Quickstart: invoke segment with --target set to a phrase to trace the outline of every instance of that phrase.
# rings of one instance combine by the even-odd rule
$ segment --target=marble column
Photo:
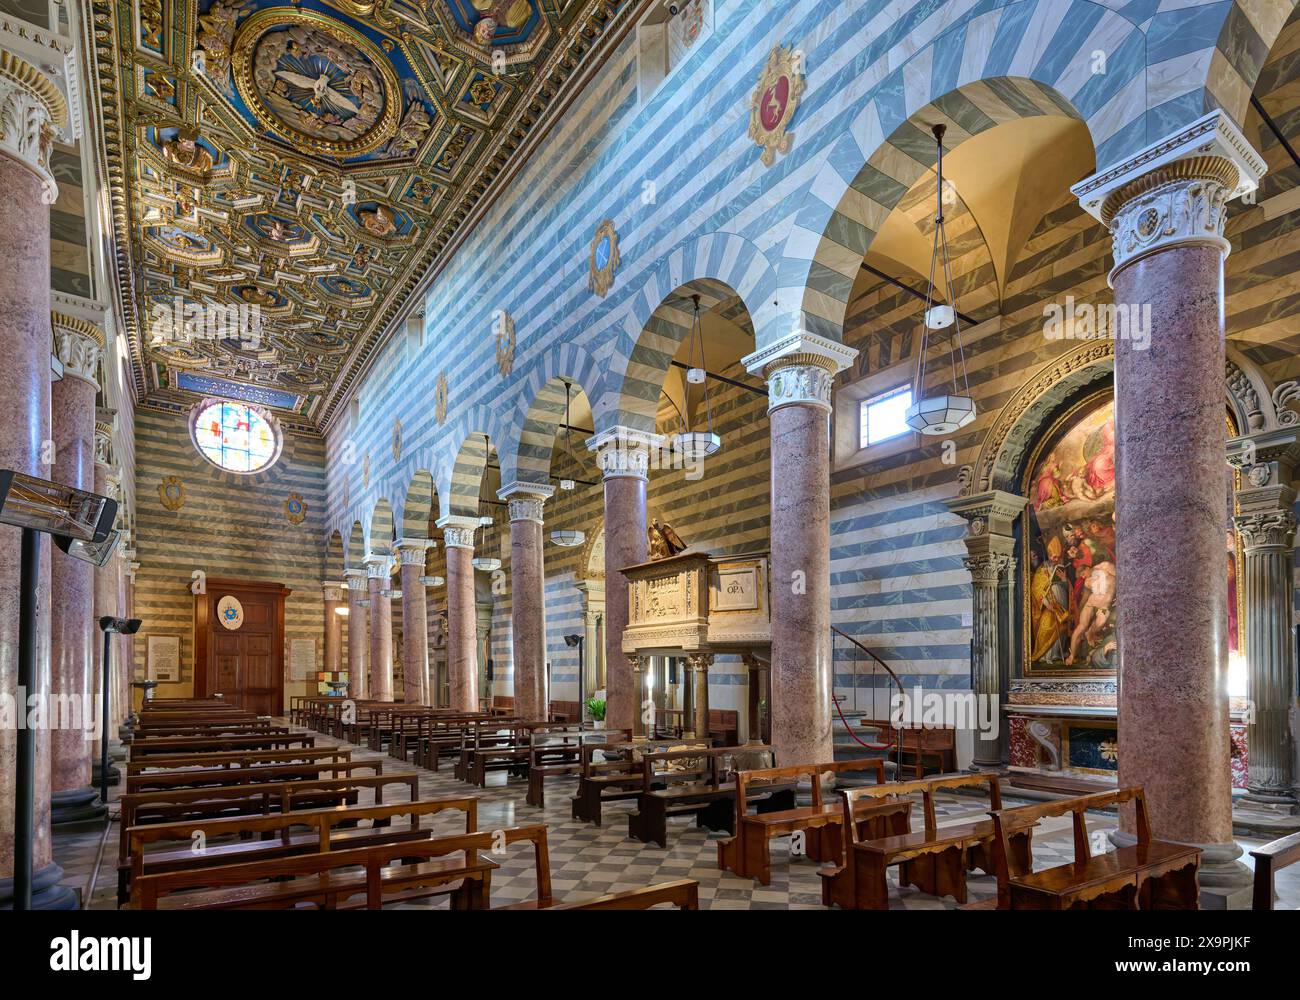
[[[436,525],[442,529],[447,567],[448,640],[448,668],[451,708],[461,712],[477,712],[479,708],[476,645],[477,632],[474,569],[472,565],[474,534],[479,525],[478,518],[453,515],[439,520]]]
[[[692,654],[685,658],[686,677],[683,689],[685,694],[683,718],[684,736],[694,738],[707,738],[709,734],[708,716],[709,710],[708,683],[709,669],[714,659],[713,654]]]
[[[367,578],[364,569],[347,569],[344,574],[348,589],[348,654],[349,696],[354,699],[367,700],[373,697],[371,693],[369,666],[370,651]]]
[[[400,561],[400,585],[402,593],[403,675],[403,699],[406,703],[428,705],[427,675],[429,666],[427,600],[424,579],[426,552],[434,542],[426,540],[399,541],[398,546]]]
[[[1248,667],[1248,793],[1237,816],[1238,823],[1279,835],[1299,827],[1294,766],[1295,742],[1292,730],[1295,713],[1296,667],[1293,644],[1293,553],[1296,525],[1293,510],[1297,497],[1292,478],[1300,461],[1300,428],[1289,427],[1253,433],[1229,442],[1229,461],[1239,472],[1234,523],[1242,544],[1244,562],[1238,584],[1245,596],[1245,614],[1240,633]],[[1246,812],[1251,813],[1248,824],[1241,821]]]
[[[972,577],[971,652],[972,692],[987,705],[987,709],[978,711],[975,716],[997,721],[992,731],[974,731],[972,770],[1001,770],[1004,766],[1006,741],[1002,721],[1003,696],[1002,679],[1008,673],[1006,661],[1011,652],[1003,641],[999,612],[1010,593],[1009,584],[1016,572],[1014,525],[1028,503],[1026,498],[996,490],[950,501],[947,507],[967,520],[965,566]]]
[[[370,696],[373,700],[388,702],[393,700],[393,641],[391,587],[391,557],[383,555],[373,555],[366,559],[369,599],[369,634]]]
[[[1154,837],[1203,846],[1201,881],[1207,906],[1229,905],[1249,876],[1232,837],[1226,623],[1227,574],[1206,568],[1222,566],[1228,517],[1224,494],[1225,426],[1224,262],[1230,247],[1223,233],[1226,200],[1255,187],[1265,165],[1224,114],[1217,112],[1073,187],[1075,195],[1112,231],[1114,264],[1110,277],[1117,313],[1127,320],[1115,330],[1117,611],[1119,651],[1119,783],[1144,787]],[[1120,833],[1132,837],[1132,810],[1124,810]]]
[[[335,674],[342,672],[342,616],[338,612],[339,608],[345,606],[344,582],[327,582],[322,585],[322,593],[324,606],[323,639],[323,671]]]
[[[0,45],[6,68],[0,83],[0,167],[0,258],[4,263],[4,276],[0,283],[0,350],[5,372],[0,384],[0,402],[7,425],[0,439],[0,466],[47,480],[53,470],[41,460],[51,433],[50,221],[49,206],[54,185],[47,163],[55,128],[66,124],[66,105],[42,67],[49,59],[28,51],[5,29]],[[38,652],[33,691],[18,692],[20,531],[0,527],[0,691],[22,707],[27,696],[50,691],[50,543],[43,539],[35,634]],[[70,891],[57,887],[63,871],[52,860],[50,833],[50,733],[42,726],[35,731],[33,832],[31,846],[33,907],[67,907],[76,900]],[[16,726],[0,728],[0,907],[13,906],[15,796],[18,785]]]
[[[549,694],[546,670],[546,642],[543,513],[544,502],[555,492],[550,484],[513,483],[499,491],[498,496],[508,502],[511,538],[511,606],[515,712],[526,721],[546,721],[549,717]]]
[[[650,448],[658,445],[659,437],[624,427],[616,427],[588,439],[588,448],[596,452],[603,475],[604,495],[605,564],[606,728],[635,730],[642,714],[634,663],[623,650],[622,642],[629,615],[628,584],[622,569],[646,562],[648,549],[646,494]]]
[[[837,342],[801,331],[743,358],[747,370],[768,380],[771,447],[771,518],[772,744],[779,767],[833,760],[833,680],[829,564],[829,464],[831,397],[834,375],[850,365],[857,352]]]
[[[51,714],[51,820],[55,825],[101,818],[106,811],[93,786],[91,762],[96,746],[94,721],[98,708],[93,686],[94,607],[94,566],[57,550],[51,557],[51,693],[59,718]],[[94,445],[96,418],[97,369],[104,342],[102,334],[91,322],[57,313],[53,317],[55,351],[63,367],[63,377],[51,385],[51,405],[54,460],[50,479],[87,493],[94,490]]]

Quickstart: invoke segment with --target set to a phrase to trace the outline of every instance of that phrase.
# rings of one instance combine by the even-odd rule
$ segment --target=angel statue
[[[502,24],[511,29],[517,29],[523,25],[532,14],[532,7],[529,0],[472,0],[474,6],[481,16],[473,30],[474,41],[483,46],[490,46],[497,30]]]
[[[671,557],[685,550],[687,546],[671,526],[654,517],[647,530],[649,558],[652,562]]]

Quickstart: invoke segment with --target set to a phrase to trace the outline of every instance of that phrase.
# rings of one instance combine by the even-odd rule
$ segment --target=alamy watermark
[[[1044,336],[1050,340],[1084,340],[1103,339],[1132,341],[1134,349],[1145,350],[1150,346],[1151,330],[1151,305],[1077,302],[1073,296],[1067,294],[1063,303],[1051,302],[1043,306]]]
[[[187,302],[175,295],[169,302],[154,302],[149,313],[149,334],[154,344],[208,340],[234,341],[246,349],[257,350],[261,344],[263,323],[261,307],[258,303],[211,303]]]

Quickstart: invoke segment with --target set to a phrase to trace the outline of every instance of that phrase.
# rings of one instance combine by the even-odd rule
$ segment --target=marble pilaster
[[[476,712],[479,708],[476,644],[476,611],[474,569],[472,563],[474,556],[474,534],[479,525],[477,517],[451,515],[438,520],[437,526],[442,529],[447,571],[448,639],[448,676],[451,707],[460,712]]]
[[[399,578],[402,595],[402,617],[403,701],[409,704],[428,704],[427,679],[429,660],[428,641],[427,596],[423,578],[427,550],[434,542],[427,540],[399,541],[398,546],[400,562]]]
[[[1149,328],[1149,338],[1117,337],[1115,350],[1117,595],[1119,658],[1119,783],[1144,787],[1154,837],[1203,846],[1201,881],[1207,905],[1227,905],[1249,878],[1232,838],[1226,631],[1227,574],[1205,570],[1222,564],[1227,521],[1224,497],[1224,262],[1230,246],[1222,234],[1226,201],[1255,187],[1266,166],[1224,113],[1215,112],[1073,187],[1074,194],[1111,230],[1115,265],[1109,276],[1117,311]],[[1132,816],[1126,809],[1117,841],[1132,838]],[[1169,525],[1178,524],[1178,545],[1169,545]]]
[[[323,638],[323,671],[337,674],[342,671],[342,617],[337,610],[345,604],[345,584],[341,582],[327,582],[322,585],[322,594],[324,607]]]
[[[369,630],[370,698],[380,701],[393,701],[393,649],[391,587],[391,557],[383,555],[373,555],[366,559],[369,599]]]
[[[368,601],[367,575],[362,569],[347,569],[344,574],[348,589],[347,599],[348,613],[348,657],[349,695],[355,699],[368,699],[373,697],[371,693],[369,664],[370,652]]]
[[[511,483],[499,491],[498,496],[508,502],[511,539],[511,606],[515,712],[526,721],[546,721],[549,717],[549,694],[546,667],[545,583],[544,570],[543,505],[553,494],[555,489],[551,484]]]
[[[596,452],[603,475],[604,498],[606,610],[605,614],[606,724],[608,728],[634,730],[641,717],[640,700],[634,674],[635,663],[622,651],[622,639],[629,617],[628,582],[621,571],[626,567],[645,562],[648,554],[646,496],[650,448],[658,444],[657,436],[623,427],[616,427],[588,439],[588,448]]]
[[[784,766],[833,760],[833,655],[830,630],[829,469],[831,394],[835,375],[850,365],[858,352],[837,342],[800,331],[742,359],[746,369],[767,379],[769,395],[768,415],[771,439],[771,591],[772,673],[771,734],[778,765]]]

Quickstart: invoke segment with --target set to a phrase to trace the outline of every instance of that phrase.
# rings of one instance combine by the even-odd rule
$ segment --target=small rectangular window
[[[903,384],[861,401],[860,406],[860,447],[865,448],[909,433],[911,429],[904,419],[906,411],[914,402],[911,384]]]

